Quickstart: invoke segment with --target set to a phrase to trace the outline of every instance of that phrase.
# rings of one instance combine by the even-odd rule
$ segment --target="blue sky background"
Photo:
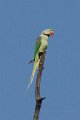
[[[42,30],[46,28],[53,28],[55,31],[55,36],[49,39],[49,45],[46,58],[42,77],[41,86],[41,96],[46,97],[46,101],[43,101],[42,108],[40,114],[40,120],[67,120],[80,120],[80,0],[0,0],[0,120],[32,120],[35,106],[35,79],[26,97],[24,95],[29,81],[32,69],[32,65],[28,64],[29,60],[33,57],[33,52],[34,48],[35,40]]]

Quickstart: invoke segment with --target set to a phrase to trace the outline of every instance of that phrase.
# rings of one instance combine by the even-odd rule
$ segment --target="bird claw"
[[[42,56],[44,52],[40,52],[39,54],[39,58]]]
[[[40,71],[42,69],[43,71],[44,68],[45,67],[37,69]]]

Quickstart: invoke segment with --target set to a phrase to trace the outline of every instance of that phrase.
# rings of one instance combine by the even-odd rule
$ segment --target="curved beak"
[[[54,35],[54,31],[51,31],[50,34],[50,36]]]

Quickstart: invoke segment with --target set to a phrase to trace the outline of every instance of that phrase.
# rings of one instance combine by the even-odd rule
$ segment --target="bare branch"
[[[35,109],[34,116],[33,120],[38,120],[39,116],[40,109],[42,104],[42,102],[45,98],[46,97],[41,97],[40,94],[40,86],[42,73],[44,61],[45,60],[45,56],[46,52],[44,52],[40,54],[40,62],[37,76],[36,81],[36,87],[35,92],[36,104]]]

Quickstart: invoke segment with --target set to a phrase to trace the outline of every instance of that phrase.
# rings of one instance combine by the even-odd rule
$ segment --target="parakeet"
[[[28,85],[27,90],[27,92],[29,88],[33,81],[34,77],[35,74],[37,69],[38,69],[40,60],[40,53],[41,53],[47,50],[48,44],[48,38],[53,35],[54,35],[54,31],[51,29],[47,29],[43,31],[42,31],[41,35],[38,37],[35,44],[34,57],[29,63],[35,62],[34,63],[33,68],[30,80]]]

